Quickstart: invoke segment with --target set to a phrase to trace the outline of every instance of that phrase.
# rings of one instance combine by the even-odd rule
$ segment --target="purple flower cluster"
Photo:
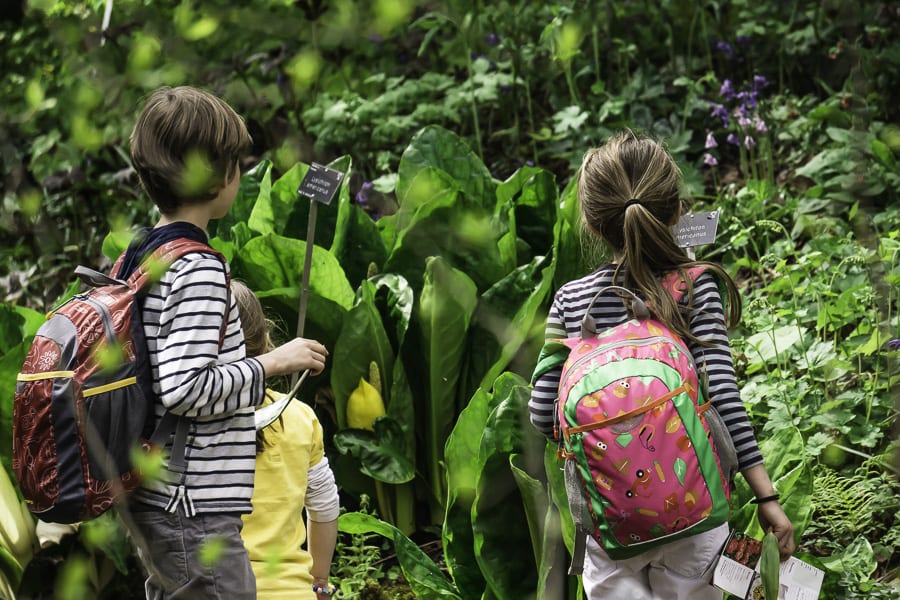
[[[364,181],[355,196],[355,201],[362,209],[370,215],[372,219],[377,221],[382,216],[375,205],[370,204],[370,198],[374,188],[372,181]]]
[[[710,117],[720,123],[722,128],[728,131],[725,142],[734,146],[742,146],[748,150],[758,145],[754,135],[768,132],[766,123],[758,113],[759,95],[770,84],[763,75],[757,75],[741,89],[736,88],[731,79],[724,79],[719,90],[720,102],[710,102]],[[718,147],[718,143],[713,132],[709,130],[704,147],[708,150]],[[704,164],[714,166],[718,163],[717,157],[707,151],[703,156]],[[737,129],[730,131],[733,122]]]

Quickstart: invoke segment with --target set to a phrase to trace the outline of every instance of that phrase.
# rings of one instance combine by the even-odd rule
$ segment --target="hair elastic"
[[[627,210],[631,205],[635,205],[635,204],[639,205],[642,203],[636,198],[631,198],[624,203],[624,210]]]
[[[774,494],[760,498],[755,498],[750,502],[753,504],[758,504],[756,505],[762,504],[767,502],[778,501],[780,497],[779,494]]]

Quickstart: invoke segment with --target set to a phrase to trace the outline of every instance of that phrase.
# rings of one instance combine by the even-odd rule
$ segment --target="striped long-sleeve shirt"
[[[256,455],[254,409],[264,399],[264,371],[257,359],[245,357],[245,343],[236,305],[228,292],[225,264],[212,254],[189,253],[173,263],[158,283],[151,286],[144,302],[142,316],[157,402],[154,410],[158,420],[166,410],[191,418],[185,456],[187,467],[182,484],[181,474],[165,469],[161,477],[149,480],[134,495],[134,500],[173,512],[181,505],[189,517],[199,513],[221,512],[250,513]],[[224,340],[220,340],[223,319],[227,319]]]
[[[688,345],[700,373],[706,371],[710,400],[723,419],[736,447],[740,471],[763,462],[751,425],[741,398],[735,375],[719,289],[713,275],[704,273],[697,278],[694,287],[694,296],[690,319],[691,332],[698,338],[712,344],[708,347],[693,342]],[[606,266],[583,278],[569,282],[560,288],[556,294],[548,316],[545,339],[555,339],[579,336],[582,319],[592,298],[601,288],[612,284],[614,267]],[[545,436],[552,437],[555,406],[562,366],[559,366],[536,379],[529,404],[532,424]],[[598,331],[626,322],[629,318],[622,300],[613,293],[598,299],[591,310]]]

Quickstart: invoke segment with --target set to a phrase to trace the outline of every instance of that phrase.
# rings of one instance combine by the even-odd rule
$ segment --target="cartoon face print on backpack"
[[[600,439],[591,449],[592,458],[596,461],[602,460],[605,456],[608,448],[608,444]]]

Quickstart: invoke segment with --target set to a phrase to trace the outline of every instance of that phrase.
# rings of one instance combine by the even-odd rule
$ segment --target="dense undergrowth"
[[[524,419],[527,384],[554,287],[589,268],[595,250],[580,240],[570,181],[584,151],[624,126],[662,137],[681,165],[693,210],[721,210],[717,243],[697,249],[698,255],[722,262],[741,284],[745,318],[732,339],[744,398],[780,493],[799,533],[799,555],[827,571],[822,598],[894,598],[898,595],[897,368],[900,265],[899,9],[889,2],[629,1],[540,2],[288,0],[114,3],[109,29],[102,31],[103,1],[31,0],[20,14],[9,7],[0,22],[0,159],[3,169],[0,263],[0,456],[8,468],[12,389],[28,337],[59,298],[70,291],[74,264],[107,265],[135,228],[155,218],[128,163],[128,136],[142,97],[159,85],[196,84],[220,93],[246,117],[255,143],[233,212],[210,229],[214,241],[282,323],[295,324],[308,206],[295,193],[309,162],[329,163],[350,173],[334,206],[319,211],[308,329],[333,348],[331,368],[305,393],[325,425],[347,512],[336,567],[349,597],[399,597],[398,583],[425,598],[575,598],[578,581],[557,575],[565,558],[566,516],[546,494],[558,469]],[[15,515],[3,530],[0,572],[25,597],[125,597],[141,588],[134,561],[114,519],[103,519],[33,557],[33,522]],[[346,402],[361,377],[370,381],[373,363],[388,412],[370,432],[346,427]],[[748,489],[739,486],[733,505],[733,526],[756,531]]]

